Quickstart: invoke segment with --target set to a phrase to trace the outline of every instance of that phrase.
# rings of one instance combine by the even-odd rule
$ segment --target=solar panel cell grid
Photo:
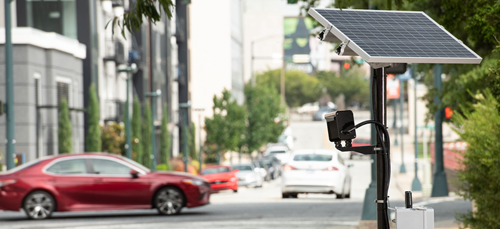
[[[350,40],[357,45],[371,57],[397,57],[420,58],[479,58],[455,39],[433,22],[423,12],[379,11],[340,10],[320,9],[315,9],[318,13],[332,25],[346,36]]]

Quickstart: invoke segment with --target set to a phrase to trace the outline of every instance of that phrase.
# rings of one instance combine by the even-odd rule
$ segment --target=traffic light
[[[449,107],[446,107],[445,110],[445,118],[447,119],[451,119],[452,116],[454,111]]]
[[[295,4],[299,1],[297,0],[287,0],[287,3],[290,4]]]
[[[351,68],[350,67],[350,64],[347,62],[344,63],[344,68],[347,69]]]

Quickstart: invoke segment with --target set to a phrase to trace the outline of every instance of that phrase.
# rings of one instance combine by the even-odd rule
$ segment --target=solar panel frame
[[[482,58],[445,29],[426,14],[420,11],[399,11],[367,10],[360,10],[344,9],[341,11],[348,11],[375,12],[402,13],[409,14],[416,14],[423,15],[439,29],[446,34],[476,58],[458,57],[425,57],[417,56],[413,57],[383,56],[372,56],[344,33],[328,20],[320,13],[316,10],[339,11],[339,9],[321,9],[311,8],[308,13],[322,25],[326,28],[325,33],[331,33],[341,41],[345,42],[349,41],[345,51],[349,54],[351,50],[369,63],[432,63],[455,64],[479,64],[482,60]],[[418,36],[424,36],[422,34]]]

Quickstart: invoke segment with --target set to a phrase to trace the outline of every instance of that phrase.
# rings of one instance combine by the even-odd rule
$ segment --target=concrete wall
[[[58,114],[57,109],[46,109],[40,110],[41,135],[36,135],[37,127],[35,99],[35,78],[39,78],[39,105],[57,105],[57,82],[64,82],[69,84],[69,106],[75,108],[83,108],[83,97],[82,60],[70,54],[56,50],[42,48],[31,45],[16,44],[14,47],[14,86],[16,153],[24,153],[27,161],[37,158],[37,136],[40,142],[40,156],[47,155],[58,155],[58,149],[57,131],[58,119]],[[83,113],[80,112],[70,111],[73,130],[73,152],[83,152]],[[5,101],[5,74],[0,74],[0,96],[0,100]],[[5,116],[0,118],[0,139],[5,139]],[[5,73],[4,58],[4,54],[0,58],[0,72]],[[1,140],[0,145],[1,152],[5,150],[5,142]],[[4,46],[0,45],[0,52],[4,53]]]

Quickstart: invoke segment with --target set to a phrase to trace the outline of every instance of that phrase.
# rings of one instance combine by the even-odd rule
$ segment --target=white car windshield
[[[295,155],[293,159],[295,161],[331,161],[333,157],[332,155],[314,154],[298,154],[300,155]]]

